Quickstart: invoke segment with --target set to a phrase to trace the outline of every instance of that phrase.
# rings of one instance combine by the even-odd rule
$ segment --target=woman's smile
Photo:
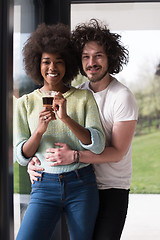
[[[62,89],[63,86],[64,88],[63,80],[66,70],[65,63],[62,57],[58,54],[47,53],[43,53],[41,59],[41,73],[43,77],[44,81],[44,87],[48,88],[55,88],[52,90],[58,90]]]

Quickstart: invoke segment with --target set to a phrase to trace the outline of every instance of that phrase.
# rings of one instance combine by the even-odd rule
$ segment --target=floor
[[[131,194],[130,197],[128,212],[125,226],[123,232],[121,240],[160,240],[160,195],[157,194],[153,195]]]

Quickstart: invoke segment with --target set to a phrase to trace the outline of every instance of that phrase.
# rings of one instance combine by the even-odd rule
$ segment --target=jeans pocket
[[[35,183],[31,185],[31,193],[39,188],[41,184],[41,181],[38,177],[38,180],[33,182]]]

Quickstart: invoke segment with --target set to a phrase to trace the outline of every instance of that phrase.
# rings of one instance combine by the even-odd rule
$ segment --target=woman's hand
[[[39,144],[41,140],[42,136],[46,130],[50,121],[56,119],[55,116],[55,112],[54,114],[53,109],[49,109],[45,108],[39,113],[39,118],[38,125],[37,127],[28,140],[24,143],[22,148],[23,154],[26,158],[32,157],[36,152],[39,146]]]
[[[39,120],[38,124],[37,131],[38,132],[43,135],[47,128],[49,123],[51,120],[55,120],[56,119],[55,114],[52,108],[44,108],[41,112],[40,110],[39,116]]]
[[[59,119],[63,120],[62,121],[68,117],[66,110],[66,100],[63,96],[62,93],[58,92],[54,97],[53,104],[53,109],[56,113]]]

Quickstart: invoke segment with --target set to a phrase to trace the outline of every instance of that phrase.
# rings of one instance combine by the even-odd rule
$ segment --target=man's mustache
[[[94,66],[89,66],[86,68],[87,70],[92,69],[101,68],[101,66],[99,65],[92,65]]]

